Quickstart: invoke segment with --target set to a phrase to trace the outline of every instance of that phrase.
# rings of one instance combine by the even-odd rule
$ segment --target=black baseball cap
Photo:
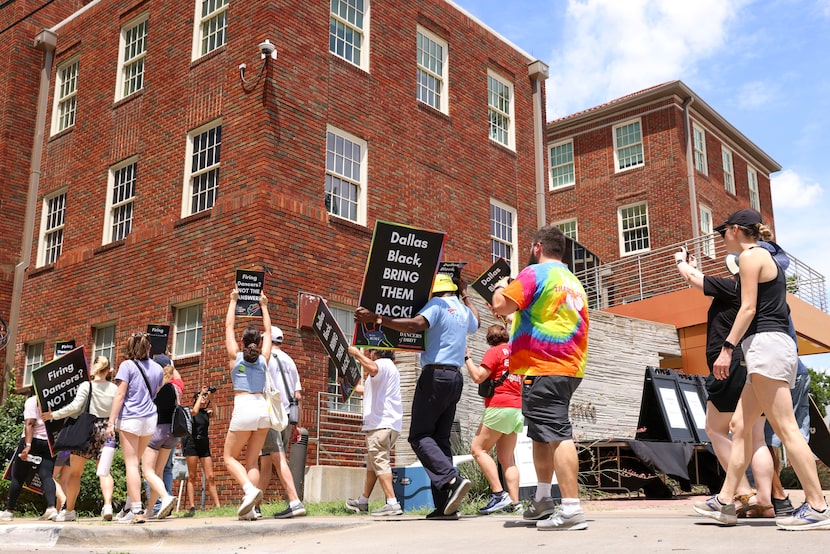
[[[738,225],[742,227],[750,228],[756,225],[763,223],[761,214],[755,210],[751,209],[744,209],[731,213],[725,222],[715,228],[716,231],[722,234],[728,225]]]

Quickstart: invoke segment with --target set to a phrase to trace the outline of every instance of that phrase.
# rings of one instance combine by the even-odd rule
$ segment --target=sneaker
[[[443,510],[437,509],[432,512],[426,515],[426,520],[459,520],[460,518],[458,511],[450,514],[445,514]]]
[[[109,504],[105,504],[102,509],[101,514],[102,519],[105,521],[111,521],[113,518],[113,513],[112,506]]]
[[[71,510],[67,511],[63,510],[55,517],[54,521],[61,522],[69,522],[76,521],[76,510]]]
[[[505,490],[498,493],[492,493],[490,496],[489,502],[483,507],[479,509],[479,513],[483,515],[488,515],[501,510],[513,504]]]
[[[157,514],[156,513],[156,518],[160,520],[165,518],[169,516],[172,512],[174,507],[175,497],[171,495],[161,500],[161,506]]]
[[[259,489],[254,487],[249,492],[244,495],[242,502],[238,510],[238,515],[240,516],[245,515],[252,510],[254,506],[262,500],[263,492]]]
[[[830,506],[821,511],[814,510],[806,501],[799,508],[795,510],[791,516],[776,520],[777,526],[785,530],[794,531],[818,529],[830,529]]]
[[[262,517],[260,506],[255,506],[253,510],[250,512],[254,515],[254,519],[261,519]]]
[[[369,512],[368,507],[368,502],[364,503],[360,503],[357,499],[347,499],[345,504],[346,508],[359,514],[365,514]]]
[[[471,487],[471,482],[467,479],[459,476],[455,478],[455,482],[450,485],[448,491],[449,493],[446,505],[444,507],[444,514],[447,515],[457,512],[465,496],[469,491]]]
[[[53,507],[51,507],[46,509],[46,510],[39,518],[39,520],[44,521],[48,520],[51,521],[55,521],[59,513],[57,509]],[[74,515],[74,510],[73,513]],[[64,520],[59,520],[62,521]]]
[[[115,521],[119,521],[122,519],[127,516],[127,514],[131,511],[127,508],[122,508],[114,517]]]
[[[565,515],[560,504],[549,518],[537,521],[536,526],[538,530],[582,530],[587,529],[587,521],[582,510],[569,515]]]
[[[145,523],[146,519],[144,515],[140,513],[128,511],[125,515],[117,520],[119,524],[140,524]]]
[[[552,497],[547,497],[539,501],[534,499],[529,506],[523,513],[523,519],[528,520],[541,520],[551,515],[555,512],[557,506]]]
[[[191,506],[183,515],[183,517],[194,517],[196,512],[196,511],[195,507]]]
[[[294,507],[289,506],[283,511],[278,513],[273,516],[276,519],[284,519],[304,516],[306,515],[306,511],[303,504],[301,502],[298,506]]]
[[[776,518],[781,517],[787,517],[793,514],[794,509],[788,496],[787,498],[781,499],[772,498],[772,501]]]
[[[524,508],[521,502],[517,502],[504,508],[503,512],[512,514],[517,515],[522,515],[524,512]]]
[[[238,515],[238,519],[242,521],[255,521],[260,518],[256,517],[256,513],[255,510],[252,510],[243,515]]]
[[[9,522],[13,521],[14,515],[13,517],[13,512],[6,510],[2,510],[4,511],[0,511],[0,522]]]
[[[737,516],[734,504],[721,504],[716,495],[702,502],[696,502],[693,507],[696,512],[701,515],[712,518],[721,523],[728,526],[733,526],[737,524]]]
[[[386,503],[382,508],[376,510],[371,513],[372,516],[398,516],[403,514],[401,504],[397,502],[393,504]]]

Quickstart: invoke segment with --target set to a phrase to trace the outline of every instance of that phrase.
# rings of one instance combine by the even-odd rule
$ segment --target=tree
[[[823,416],[826,416],[825,408],[830,402],[830,374],[823,371],[818,371],[808,368],[810,376],[810,391],[809,391]]]

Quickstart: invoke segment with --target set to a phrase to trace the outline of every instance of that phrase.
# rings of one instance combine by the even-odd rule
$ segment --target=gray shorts
[[[522,413],[528,428],[528,438],[537,442],[548,443],[573,439],[573,432],[569,414],[569,408],[571,397],[581,382],[581,378],[565,376],[525,376],[522,382]]]
[[[788,334],[781,332],[763,332],[748,336],[742,340],[741,345],[747,365],[748,382],[752,383],[752,375],[757,374],[775,380],[786,381],[791,389],[795,386],[798,358],[795,343]]]
[[[154,450],[167,449],[173,449],[176,445],[179,437],[172,435],[172,424],[158,424],[154,433],[148,445],[148,447]]]
[[[273,429],[269,429],[260,454],[262,456],[277,452],[285,453],[286,451],[285,445],[290,441],[291,425],[287,425],[282,431],[277,431]]]

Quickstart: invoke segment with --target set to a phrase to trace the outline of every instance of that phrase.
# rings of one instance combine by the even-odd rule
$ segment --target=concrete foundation
[[[365,468],[329,466],[311,466],[306,469],[304,488],[304,501],[312,503],[345,500],[349,498],[358,498],[362,492],[366,472]],[[380,484],[376,483],[369,501],[378,502],[385,500]]]

